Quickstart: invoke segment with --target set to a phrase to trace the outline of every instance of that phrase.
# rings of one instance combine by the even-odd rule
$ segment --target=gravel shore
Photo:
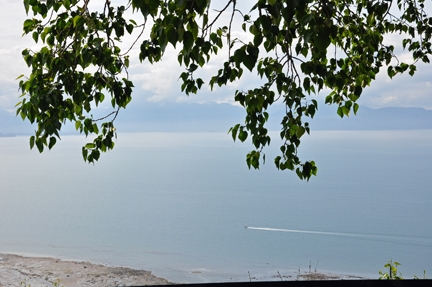
[[[149,271],[132,269],[123,267],[110,267],[99,264],[95,264],[87,262],[68,261],[47,257],[26,257],[10,254],[0,254],[0,287],[12,286],[23,287],[53,287],[55,283],[59,283],[55,286],[62,287],[88,286],[95,287],[132,286],[149,285],[157,285],[176,284],[165,279],[155,276]],[[339,275],[317,272],[309,272],[298,274],[295,271],[287,275],[278,273],[276,274],[245,278],[244,281],[276,281],[281,280],[285,281],[302,280],[332,280],[361,279],[361,277],[346,275]],[[227,282],[238,281],[235,277],[226,280]],[[193,271],[190,273],[202,273],[199,271]]]
[[[169,280],[152,275],[150,271],[138,270],[122,267],[109,267],[102,265],[85,262],[66,261],[53,258],[31,257],[26,257],[9,254],[0,254],[0,287],[9,286],[27,286],[31,285],[31,287],[54,286],[54,283],[60,283],[56,286],[70,287],[81,286],[101,287],[143,285],[159,285],[170,284]]]

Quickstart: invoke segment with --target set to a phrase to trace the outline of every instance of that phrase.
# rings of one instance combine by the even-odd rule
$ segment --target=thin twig
[[[218,12],[219,12],[219,13],[212,22],[205,27],[204,26],[203,30],[207,29],[213,25],[224,11],[230,6],[231,2],[235,1],[236,0],[230,0],[226,6],[221,10],[220,11],[214,10]]]
[[[229,29],[227,37],[228,43],[228,58],[230,58],[231,52],[231,32],[232,24],[234,16],[236,9],[236,0],[234,0],[233,3],[233,10],[231,16],[230,22],[229,25]]]
[[[112,115],[116,113],[118,113],[119,110],[115,111],[114,111],[107,115],[107,116],[94,120],[92,121],[94,122],[102,120],[107,118]]]
[[[145,21],[143,25],[141,25],[143,28],[141,32],[130,48],[129,48],[127,52],[119,56],[122,57],[128,54],[137,42],[142,35],[145,30],[145,25],[147,21],[147,19],[145,19]]]

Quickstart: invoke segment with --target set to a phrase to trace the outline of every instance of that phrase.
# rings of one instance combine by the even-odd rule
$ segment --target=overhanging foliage
[[[306,118],[312,118],[319,107],[313,95],[327,93],[326,104],[338,104],[337,113],[342,117],[358,110],[357,100],[384,66],[389,77],[405,72],[414,75],[417,61],[428,63],[431,52],[432,19],[425,13],[425,0],[345,0],[257,0],[250,11],[239,11],[235,0],[227,0],[223,9],[212,13],[210,0],[182,0],[178,1],[144,0],[124,0],[124,6],[113,7],[107,0],[99,11],[89,11],[89,0],[24,0],[25,11],[35,16],[24,21],[24,34],[31,34],[35,42],[42,42],[43,46],[38,52],[26,48],[22,54],[32,74],[20,80],[23,100],[17,104],[17,114],[38,125],[36,134],[30,138],[30,147],[36,146],[41,153],[46,145],[50,150],[55,144],[62,126],[68,120],[74,122],[77,130],[87,135],[96,134],[95,140],[82,148],[84,160],[93,162],[99,159],[101,153],[113,148],[115,133],[114,121],[121,108],[125,108],[131,101],[133,84],[128,75],[129,61],[129,51],[120,51],[119,42],[138,28],[143,32],[149,28],[149,36],[136,41],[140,46],[139,60],[156,64],[161,60],[168,45],[179,48],[178,61],[186,70],[179,76],[182,81],[181,90],[187,94],[196,93],[207,82],[194,76],[197,70],[203,67],[225,46],[228,52],[216,75],[207,81],[210,86],[223,86],[240,79],[244,70],[255,71],[264,82],[253,89],[236,91],[234,97],[247,111],[245,122],[229,129],[233,138],[244,142],[250,136],[255,149],[247,155],[247,166],[257,168],[264,159],[263,149],[271,140],[265,125],[269,117],[267,108],[279,100],[286,105],[286,114],[281,121],[281,154],[274,161],[278,169],[294,170],[301,179],[308,179],[318,171],[313,161],[300,161],[297,152],[303,135],[311,132]],[[394,54],[395,47],[384,43],[387,34],[402,34],[401,46],[412,54],[412,63],[400,62]],[[94,119],[88,115],[94,105],[109,99],[114,111],[101,119]],[[143,24],[124,17],[127,9],[143,15]],[[234,30],[241,31],[253,41],[246,42],[232,36]],[[229,22],[219,23],[220,15],[228,14]],[[241,27],[233,27],[234,17],[241,19]]]

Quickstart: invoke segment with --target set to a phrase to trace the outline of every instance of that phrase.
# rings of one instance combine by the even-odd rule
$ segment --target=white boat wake
[[[403,241],[407,243],[422,244],[427,244],[428,246],[432,244],[432,238],[424,237],[417,237],[397,235],[389,235],[367,234],[346,233],[334,232],[314,231],[302,230],[280,229],[273,228],[253,227],[245,226],[245,230],[246,229],[282,232],[298,233],[322,235],[339,236],[354,237],[359,238],[380,240],[393,241]]]

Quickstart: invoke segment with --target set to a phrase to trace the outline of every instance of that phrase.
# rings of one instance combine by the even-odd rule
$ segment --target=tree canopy
[[[240,11],[236,0],[225,0],[222,10],[213,10],[209,0],[124,0],[123,5],[113,6],[110,0],[103,0],[100,10],[92,11],[89,7],[90,0],[23,0],[27,15],[34,15],[23,24],[24,34],[31,34],[35,42],[42,46],[37,52],[26,48],[22,54],[32,73],[27,77],[21,74],[19,84],[23,100],[17,104],[17,114],[33,123],[37,122],[37,130],[30,140],[30,148],[36,146],[40,152],[55,145],[61,129],[66,121],[74,122],[77,130],[85,135],[94,134],[95,138],[81,149],[86,162],[98,161],[101,153],[113,149],[116,132],[114,122],[120,111],[132,101],[133,84],[128,75],[129,61],[138,61],[128,56],[133,45],[140,46],[139,61],[156,64],[163,59],[167,46],[172,45],[178,53],[178,63],[186,68],[180,75],[182,92],[189,94],[198,92],[204,84],[222,86],[240,79],[245,71],[255,72],[260,80],[255,88],[244,90],[237,90],[233,96],[246,110],[245,122],[234,125],[229,131],[233,139],[242,141],[251,138],[254,149],[245,156],[248,167],[259,168],[260,162],[265,161],[263,150],[272,141],[265,125],[269,118],[268,107],[280,100],[286,106],[286,114],[281,120],[281,154],[274,159],[277,169],[295,170],[300,179],[308,179],[318,171],[314,161],[301,161],[297,153],[303,135],[311,132],[307,119],[313,117],[318,109],[316,98],[317,93],[327,93],[325,104],[335,104],[340,117],[349,116],[350,112],[356,113],[359,107],[356,102],[382,69],[391,78],[405,71],[414,76],[418,61],[428,63],[431,52],[432,18],[427,15],[424,0],[251,0],[251,11]],[[207,65],[212,58],[222,50],[225,59],[212,77],[203,79],[196,76],[199,70]],[[400,61],[395,54],[395,46],[388,44],[385,38],[392,34],[399,35],[400,47],[408,51],[411,57],[410,62]],[[113,110],[103,118],[96,119],[88,113],[105,100],[110,100]],[[136,29],[141,33],[128,50],[121,50],[119,43]],[[128,11],[141,16],[142,21],[125,18]],[[244,37],[233,37],[233,31],[241,32]],[[222,16],[227,17],[228,21],[221,21]]]

